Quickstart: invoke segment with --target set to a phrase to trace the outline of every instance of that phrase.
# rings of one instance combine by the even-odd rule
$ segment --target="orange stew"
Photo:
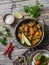
[[[21,23],[23,24],[19,26],[18,29],[18,37],[21,42],[22,36],[22,31],[31,43],[32,46],[36,44],[40,41],[42,34],[41,26],[43,26],[39,23],[33,22],[32,21],[27,23]]]

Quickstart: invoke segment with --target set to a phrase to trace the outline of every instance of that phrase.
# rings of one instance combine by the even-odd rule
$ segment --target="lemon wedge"
[[[23,37],[22,42],[23,45],[25,41],[27,45],[30,46],[31,46],[31,43],[30,42],[24,34],[23,32],[22,35],[22,39]]]
[[[21,13],[17,12],[14,12],[11,14],[17,18],[22,18],[23,17]]]
[[[22,32],[22,43],[23,45],[25,41],[24,40],[24,34]]]

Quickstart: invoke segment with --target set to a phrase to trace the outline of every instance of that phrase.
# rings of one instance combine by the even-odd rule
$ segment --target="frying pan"
[[[22,26],[22,23],[26,23],[31,21],[34,22],[39,23],[39,22],[30,18],[26,18],[28,19],[23,19],[17,23],[15,30],[15,35],[17,43],[22,45],[22,46],[25,46],[23,45],[21,43],[17,35],[18,33],[18,28],[21,24]],[[42,34],[40,41],[36,44],[37,45],[31,46],[31,47],[35,47],[39,45],[42,41],[44,37],[44,26],[43,24],[41,28]],[[24,47],[28,47],[28,46],[25,45],[26,46]],[[41,23],[40,22],[40,24],[41,24]],[[30,48],[30,47],[29,47],[29,48]]]

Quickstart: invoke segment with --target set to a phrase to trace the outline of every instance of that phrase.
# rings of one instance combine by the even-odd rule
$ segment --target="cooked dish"
[[[38,44],[39,41],[39,42],[42,36],[42,30],[41,30],[42,25],[39,22],[33,22],[34,21],[26,22],[26,23],[23,23],[21,25],[20,24],[18,28],[17,36],[20,42],[22,43],[23,45],[34,46],[34,45]],[[24,37],[24,39],[23,40],[22,39]],[[25,41],[25,39],[27,40]],[[28,43],[26,41],[28,41]],[[23,41],[24,43],[22,43]],[[23,36],[23,35],[25,35]]]
[[[46,55],[44,55],[41,51],[35,58],[34,61],[34,65],[48,65],[49,61],[49,60],[48,56],[47,58]]]

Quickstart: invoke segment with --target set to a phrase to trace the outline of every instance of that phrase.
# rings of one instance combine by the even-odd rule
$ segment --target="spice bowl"
[[[10,25],[14,23],[15,19],[15,17],[11,14],[7,14],[5,15],[4,15],[3,19],[6,24]]]

